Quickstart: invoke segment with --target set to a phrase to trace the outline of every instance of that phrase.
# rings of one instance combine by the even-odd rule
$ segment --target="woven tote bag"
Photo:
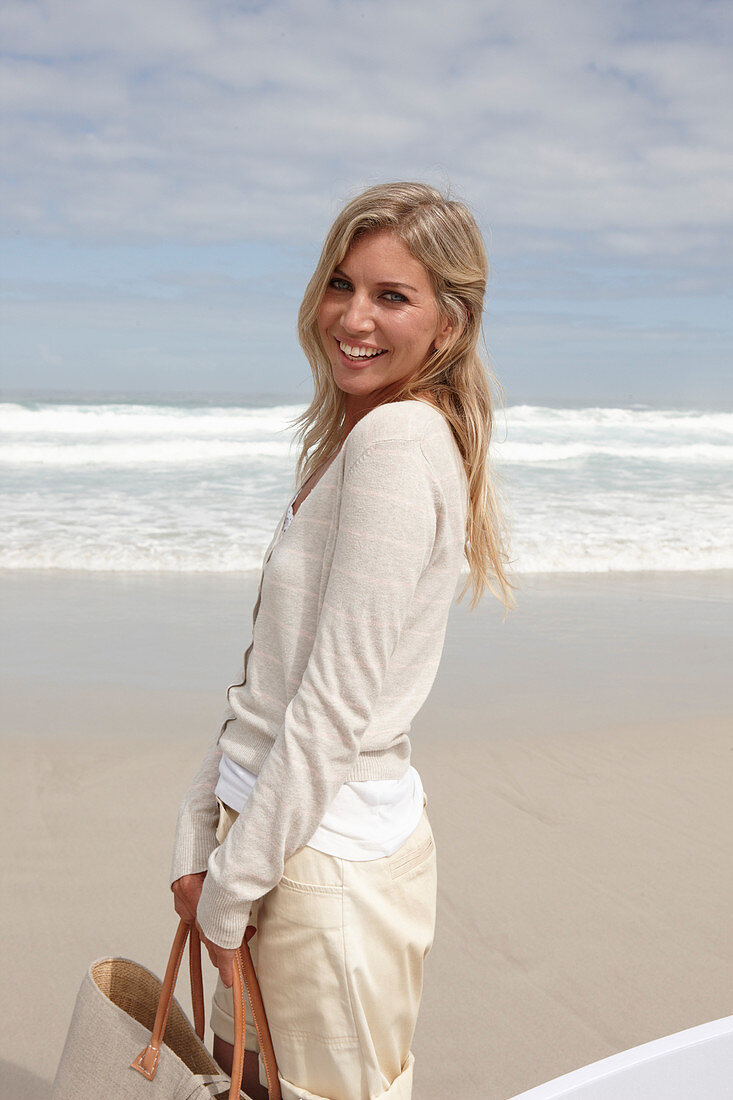
[[[229,1100],[249,1100],[238,1088],[244,1063],[244,995],[249,997],[267,1077],[270,1100],[282,1100],[277,1067],[262,1000],[247,942],[256,931],[251,925],[235,957],[234,988],[235,1041],[232,1079],[224,1073],[203,1045],[204,1023],[203,983],[201,973],[201,947],[197,929],[180,921],[163,982],[144,966],[124,958],[104,958],[92,963],[81,984],[51,1094],[52,1100],[207,1100],[228,1095]],[[194,1024],[190,1023],[173,994],[188,937]]]

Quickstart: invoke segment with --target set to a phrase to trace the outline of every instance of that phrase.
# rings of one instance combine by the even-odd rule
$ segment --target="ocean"
[[[258,570],[276,523],[294,489],[295,448],[290,423],[304,405],[264,405],[118,401],[114,402],[24,401],[0,403],[0,569],[175,572]],[[493,458],[510,523],[512,568],[517,573],[733,569],[733,412],[599,407],[569,408],[517,405],[498,411]]]

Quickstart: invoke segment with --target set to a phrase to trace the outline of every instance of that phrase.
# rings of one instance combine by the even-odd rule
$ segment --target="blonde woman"
[[[249,922],[258,928],[251,941],[286,1100],[406,1100],[411,1096],[414,1059],[410,1049],[422,991],[423,963],[434,938],[437,862],[420,776],[411,764],[408,732],[433,683],[441,655],[449,610],[465,556],[475,605],[487,586],[509,606],[512,596],[504,568],[502,527],[488,461],[493,416],[488,371],[478,351],[487,263],[480,232],[466,207],[419,183],[373,186],[348,204],[332,226],[300,309],[298,334],[314,375],[314,399],[297,422],[302,446],[296,472],[297,491],[280,519],[265,557],[241,681],[229,687],[226,718],[180,808],[171,879],[177,913],[199,926],[219,975],[211,1016],[217,1060],[229,1071],[232,1057],[232,958]],[[258,1081],[257,1041],[249,1027],[244,1085],[253,1097],[266,1096]]]

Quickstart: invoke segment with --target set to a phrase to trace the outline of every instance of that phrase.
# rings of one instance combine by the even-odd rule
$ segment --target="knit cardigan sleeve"
[[[218,821],[218,810],[215,791],[219,776],[219,764],[222,754],[217,737],[207,752],[179,808],[170,880],[171,884],[182,876],[206,871],[209,857],[217,845],[216,832]]]
[[[334,552],[311,652],[300,686],[286,709],[284,719],[247,802],[222,845],[211,852],[197,917],[205,935],[221,947],[234,948],[241,942],[252,902],[273,888],[281,878],[285,860],[308,842],[352,769],[393,652],[410,609],[418,580],[429,562],[435,544],[441,488],[417,438],[372,440],[355,455],[347,454]]]

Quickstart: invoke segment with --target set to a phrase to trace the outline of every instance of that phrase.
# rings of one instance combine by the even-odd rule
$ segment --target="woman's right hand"
[[[174,894],[174,905],[176,913],[188,924],[195,923],[197,909],[206,873],[201,872],[196,874],[186,875],[174,881],[171,887]]]

